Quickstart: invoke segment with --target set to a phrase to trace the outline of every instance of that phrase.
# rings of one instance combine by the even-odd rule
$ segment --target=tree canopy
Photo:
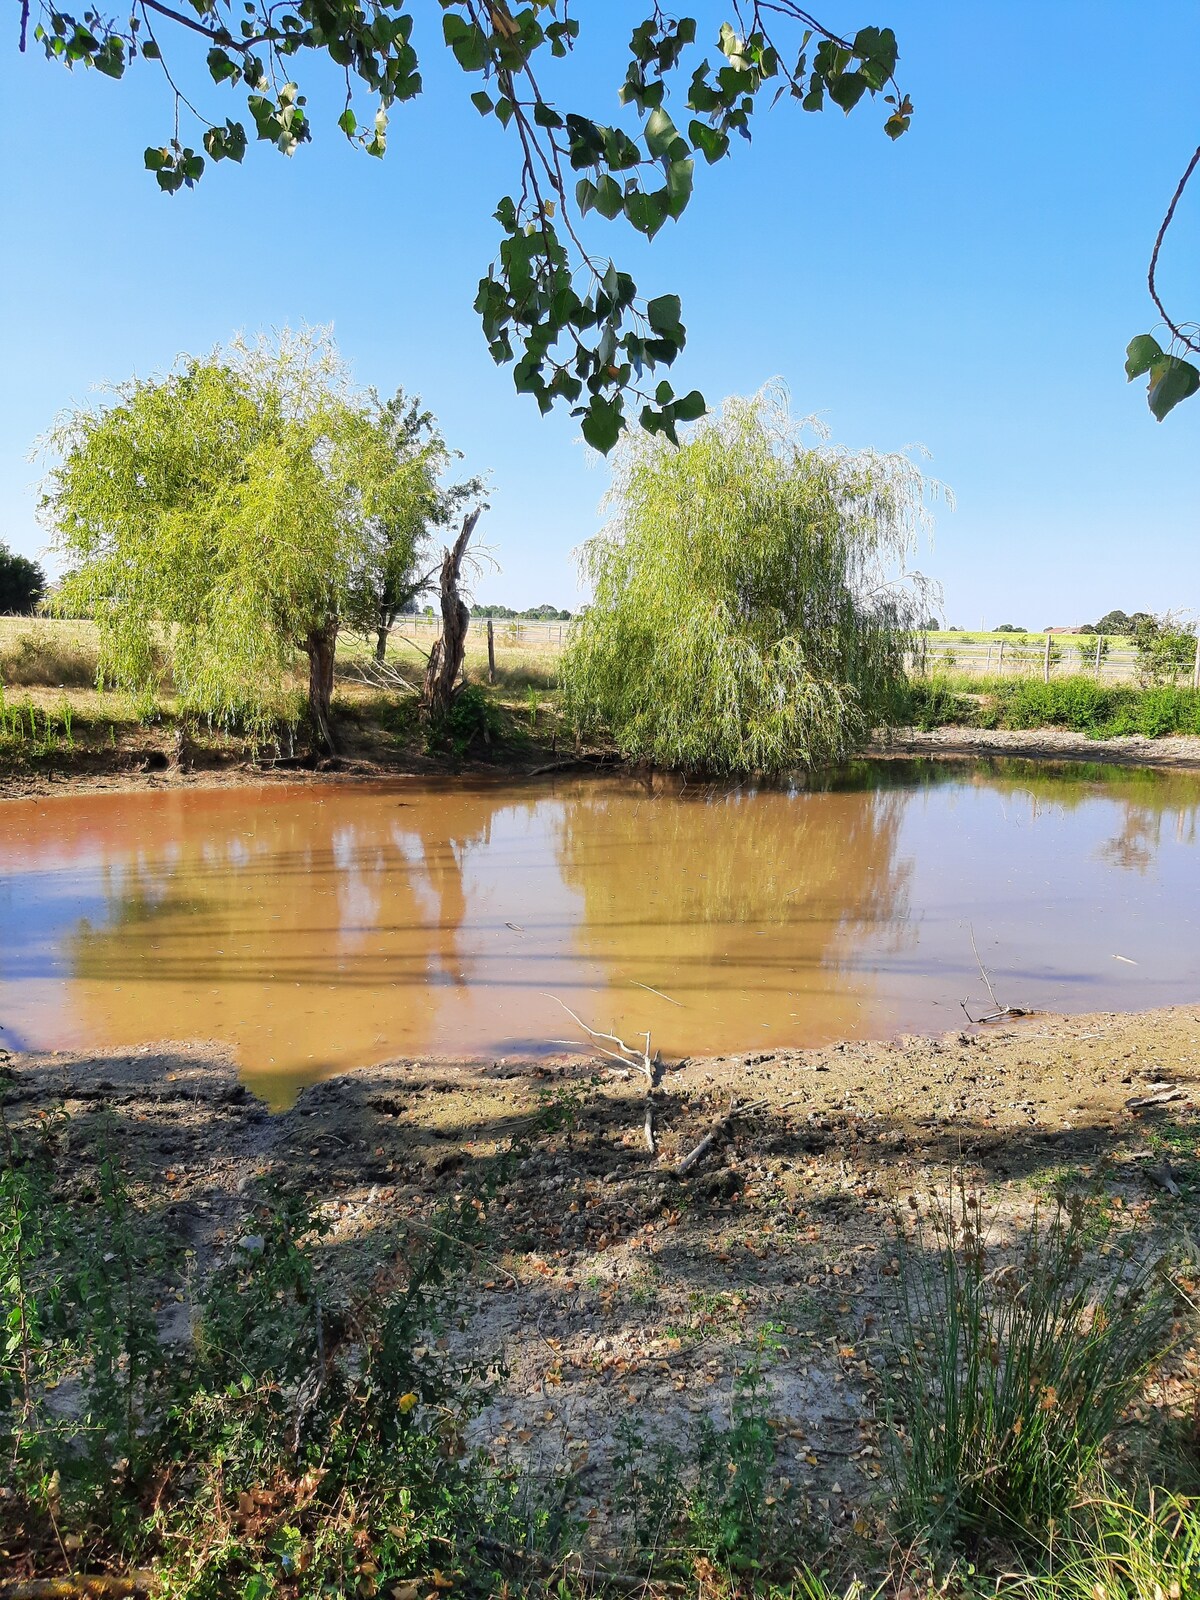
[[[295,715],[294,666],[298,650],[309,660],[309,711],[322,743],[333,747],[330,711],[335,643],[341,623],[377,626],[382,580],[398,582],[417,554],[425,516],[439,503],[436,476],[447,452],[430,418],[412,450],[397,446],[397,419],[411,414],[409,402],[398,401],[398,412],[355,390],[327,333],[305,331],[184,360],[168,377],[121,384],[106,403],[66,416],[49,441],[59,460],[47,476],[42,511],[69,569],[57,599],[61,607],[95,616],[101,633],[101,673],[146,700],[155,693],[165,646],[182,708],[241,723],[259,735]]]
[[[630,438],[617,457],[609,525],[584,547],[582,562],[595,599],[574,625],[562,672],[566,706],[582,725],[604,724],[627,757],[695,770],[775,773],[840,759],[885,719],[929,605],[928,587],[905,567],[925,517],[925,497],[936,488],[907,457],[831,448],[820,435],[810,444],[790,418],[783,392],[771,388],[753,400],[732,399],[678,450],[644,436]]]
[[[27,615],[33,612],[45,594],[46,585],[45,574],[40,564],[11,550],[8,545],[0,540],[0,615],[7,614]]]
[[[794,0],[749,0],[732,6],[737,25],[708,0],[695,16],[669,17],[656,3],[632,32],[619,93],[625,116],[616,123],[556,104],[552,64],[585,47],[573,0],[440,0],[442,40],[471,84],[470,101],[479,115],[496,120],[515,139],[515,183],[498,201],[499,253],[480,282],[476,305],[493,358],[512,365],[515,385],[546,412],[559,401],[571,406],[590,445],[607,452],[626,425],[629,401],[644,428],[676,437],[677,425],[702,416],[706,404],[698,390],[679,395],[657,369],[670,367],[686,341],[681,302],[673,293],[644,298],[631,276],[584,241],[583,218],[619,219],[647,239],[685,212],[699,168],[717,163],[750,134],[760,105],[788,96],[810,113],[832,104],[848,114],[863,98],[883,97],[883,130],[894,140],[908,130],[914,108],[895,80],[898,46],[892,30],[868,25],[845,37],[825,26]],[[413,0],[302,0],[284,9],[269,0],[191,0],[181,8],[156,0],[132,0],[128,17],[68,12],[42,0],[33,34],[50,58],[120,78],[131,65],[149,62],[164,74],[173,132],[145,150],[145,165],[166,193],[194,186],[211,162],[242,162],[251,136],[291,155],[315,135],[299,79],[304,62],[332,61],[345,85],[337,125],[350,142],[374,156],[384,156],[393,108],[423,93]],[[183,67],[198,68],[218,91],[243,95],[249,119],[198,106],[177,87]],[[612,7],[592,7],[591,38],[625,26]],[[24,0],[21,46],[24,50],[30,0]]]

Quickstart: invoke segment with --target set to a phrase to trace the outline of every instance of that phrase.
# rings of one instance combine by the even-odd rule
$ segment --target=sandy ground
[[[208,1262],[245,1229],[246,1189],[256,1174],[285,1173],[311,1185],[332,1224],[328,1262],[364,1271],[406,1247],[440,1200],[468,1188],[498,1150],[530,1129],[549,1102],[569,1117],[555,1132],[540,1135],[493,1209],[494,1245],[465,1284],[466,1342],[481,1355],[503,1359],[508,1374],[473,1435],[498,1461],[517,1462],[549,1477],[571,1467],[575,1500],[603,1546],[611,1544],[609,1501],[622,1418],[685,1445],[702,1415],[727,1422],[738,1376],[752,1360],[763,1366],[784,1477],[827,1524],[867,1535],[880,1528],[878,1377],[896,1304],[895,1209],[946,1197],[957,1174],[980,1191],[1003,1236],[1065,1186],[1094,1187],[1113,1216],[1186,1262],[1200,1226],[1200,1005],[1135,1015],[1044,1016],[940,1038],[687,1060],[668,1069],[661,1093],[656,1156],[644,1146],[642,1085],[597,1061],[524,1064],[395,1061],[309,1087],[290,1111],[273,1115],[240,1084],[231,1062],[198,1047],[163,1043],[133,1053],[0,1056],[0,1088],[14,1129],[62,1104],[70,1114],[71,1162],[85,1172],[103,1119],[111,1118],[143,1201]],[[1182,1419],[1200,1391],[1200,1362],[1192,1339],[1147,1393],[1149,1410]],[[682,1179],[672,1170],[736,1100],[753,1109]]]

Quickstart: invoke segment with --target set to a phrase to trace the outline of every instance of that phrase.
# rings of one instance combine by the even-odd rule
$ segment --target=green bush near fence
[[[1200,735],[1200,691],[1176,686],[1161,686],[1142,689],[1128,685],[1104,685],[1091,676],[1062,677],[1046,683],[1030,678],[1001,679],[958,675],[933,675],[911,681],[896,720],[927,731],[946,725],[1009,730],[1062,728],[1101,738],[1141,735],[1152,738],[1170,735]]]

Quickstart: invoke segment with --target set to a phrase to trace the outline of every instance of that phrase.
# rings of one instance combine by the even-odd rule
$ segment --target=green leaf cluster
[[[1194,395],[1200,388],[1200,370],[1192,362],[1165,351],[1153,336],[1144,334],[1135,337],[1127,346],[1126,373],[1129,382],[1143,376],[1148,377],[1147,399],[1149,408],[1160,423],[1176,405]]]
[[[699,170],[729,156],[735,137],[749,142],[756,110],[787,95],[814,113],[830,102],[848,113],[865,97],[884,96],[886,133],[894,140],[909,128],[913,107],[894,81],[899,49],[891,29],[869,26],[844,39],[792,7],[753,8],[749,33],[715,15],[670,17],[657,6],[631,32],[619,95],[626,125],[560,107],[542,86],[543,67],[581,48],[581,25],[562,0],[440,0],[443,42],[462,71],[479,84],[469,92],[474,108],[517,136],[520,181],[494,212],[501,231],[497,258],[480,284],[476,305],[493,358],[512,367],[517,391],[532,395],[543,412],[565,402],[591,446],[607,453],[635,415],[643,429],[675,439],[678,424],[703,415],[704,399],[694,390],[680,397],[657,369],[672,365],[687,338],[678,307],[669,321],[652,314],[673,296],[644,301],[632,276],[586,244],[579,227],[589,216],[624,222],[646,241],[683,216]],[[255,137],[290,156],[313,136],[304,96],[295,80],[303,55],[328,56],[345,74],[346,98],[336,124],[348,139],[376,157],[386,152],[390,111],[422,93],[411,0],[301,0],[284,10],[264,0],[206,0],[171,42],[174,52],[203,48],[205,71],[215,87],[243,93]],[[162,10],[136,8],[123,29],[88,10],[81,18],[50,8],[36,34],[50,57],[119,77],[136,57],[167,63],[148,21]],[[145,149],[144,163],[165,193],[193,187],[211,162],[242,162],[249,138],[246,123],[235,118],[205,122],[201,153],[178,138],[178,113],[189,105],[175,91],[176,137]],[[353,100],[365,90],[371,108],[360,116]],[[596,38],[611,19],[597,7]]]
[[[923,519],[925,494],[933,488],[906,457],[809,444],[789,417],[783,393],[774,388],[751,400],[728,400],[721,416],[705,420],[679,450],[643,435],[626,442],[617,460],[608,528],[584,548],[583,567],[595,598],[574,626],[561,673],[566,709],[582,726],[607,728],[627,757],[707,773],[779,773],[836,761],[865,739],[893,702],[916,627],[930,605],[920,581],[903,575]]]

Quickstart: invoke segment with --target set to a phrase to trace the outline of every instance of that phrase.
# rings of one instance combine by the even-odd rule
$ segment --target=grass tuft
[[[1100,1215],[1078,1195],[1059,1204],[1047,1222],[1036,1215],[1023,1239],[1007,1250],[988,1237],[978,1197],[960,1185],[948,1204],[917,1215],[912,1229],[899,1224],[903,1250],[901,1319],[895,1331],[889,1377],[893,1418],[898,1425],[889,1463],[901,1534],[926,1538],[936,1545],[972,1546],[987,1536],[1039,1545],[1056,1522],[1061,1524],[1149,1370],[1165,1353],[1171,1341],[1172,1294],[1154,1259],[1109,1239]]]

